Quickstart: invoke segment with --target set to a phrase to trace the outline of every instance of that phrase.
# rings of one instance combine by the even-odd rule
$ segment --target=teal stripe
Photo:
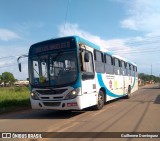
[[[99,73],[97,73],[98,82],[100,86],[100,87],[104,87],[106,91],[106,94],[109,96],[116,98],[122,97],[123,96],[127,94],[125,94],[119,95],[111,92],[105,85],[102,79],[102,75]]]
[[[134,77],[134,81],[132,86],[131,87],[132,90],[135,84],[136,78],[136,77]]]

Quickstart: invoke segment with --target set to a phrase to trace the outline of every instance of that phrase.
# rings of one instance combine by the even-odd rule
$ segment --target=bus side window
[[[115,66],[118,67],[119,67],[119,61],[116,57],[115,59]]]
[[[122,61],[121,60],[117,60],[119,61],[119,66],[120,70],[119,68],[119,74],[122,75],[123,75],[122,65]]]
[[[79,62],[81,71],[83,71],[82,56],[82,48],[79,52]]]
[[[119,67],[123,66],[122,65],[120,60],[118,60],[119,62]]]
[[[114,72],[116,75],[120,75],[120,70],[121,72],[120,67],[121,65],[119,59],[115,58],[114,59],[115,64],[114,67]]]
[[[129,76],[130,74],[129,65],[126,61],[126,75]]]
[[[131,65],[131,76],[134,76],[134,67],[135,66]]]
[[[134,78],[135,74],[135,66],[133,65],[131,65],[131,74]]]
[[[110,56],[106,54],[105,57],[105,63],[106,61],[105,66],[105,70],[107,74],[114,74],[113,67],[113,58]]]
[[[89,55],[89,62],[84,62],[85,66],[86,72],[92,72],[93,73],[94,72],[93,65],[93,60],[92,53],[88,51],[87,51]]]
[[[125,67],[125,62],[123,61],[121,61],[122,65],[123,70]]]
[[[137,71],[137,67],[135,65],[135,74],[136,78],[138,75]]]
[[[91,52],[84,49],[80,48],[79,53],[79,60],[80,68],[82,72],[92,72],[93,73],[94,72],[93,61],[93,56]],[[88,53],[89,57],[89,62],[85,62],[85,58],[84,57],[85,53]]]
[[[92,53],[89,51],[85,51],[87,50],[83,51],[81,55],[82,55],[82,68],[83,66],[82,75],[82,80],[93,79],[94,79],[95,74],[94,73],[93,57]],[[85,62],[84,56],[85,52],[87,52],[89,56],[89,62]]]
[[[131,64],[129,64],[129,70],[131,70]]]
[[[122,67],[121,66],[122,74],[122,75],[126,75],[126,68],[125,64],[127,64],[123,61],[121,61]]]
[[[96,72],[103,73],[105,72],[104,60],[103,53],[99,51],[95,50],[94,51],[95,64],[95,68]]]
[[[138,67],[134,66],[134,73],[135,75],[133,76],[137,76],[137,68]]]

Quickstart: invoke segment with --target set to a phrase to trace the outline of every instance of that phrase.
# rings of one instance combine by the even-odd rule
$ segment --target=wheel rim
[[[104,102],[103,96],[104,95],[100,92],[98,96],[98,102],[99,106],[102,106]]]
[[[128,93],[129,95],[131,92],[131,88],[129,86]]]
[[[131,96],[131,87],[129,87],[128,90],[128,96]]]

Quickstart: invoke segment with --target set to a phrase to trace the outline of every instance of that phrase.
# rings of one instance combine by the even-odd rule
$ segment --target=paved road
[[[160,90],[157,85],[141,88],[136,92],[134,93],[130,99],[120,99],[106,104],[103,109],[99,111],[95,111],[91,109],[87,109],[82,111],[63,112],[55,111],[48,111],[30,110],[26,110],[10,114],[6,114],[0,115],[0,132],[87,132],[103,132],[160,132]],[[81,138],[75,139],[76,138],[65,139],[69,141],[76,140],[118,140],[123,140],[127,141],[138,140],[151,140],[149,139],[135,139],[130,138],[122,139],[99,139],[89,138],[85,139]],[[56,140],[64,140],[62,137]],[[150,139],[153,140],[160,140],[160,139]],[[52,139],[44,139],[47,140],[54,140]]]

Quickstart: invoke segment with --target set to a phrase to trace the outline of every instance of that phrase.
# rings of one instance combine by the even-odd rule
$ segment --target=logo
[[[11,138],[11,133],[2,133],[2,138]]]
[[[110,89],[112,89],[112,81],[110,79],[109,84]]]

